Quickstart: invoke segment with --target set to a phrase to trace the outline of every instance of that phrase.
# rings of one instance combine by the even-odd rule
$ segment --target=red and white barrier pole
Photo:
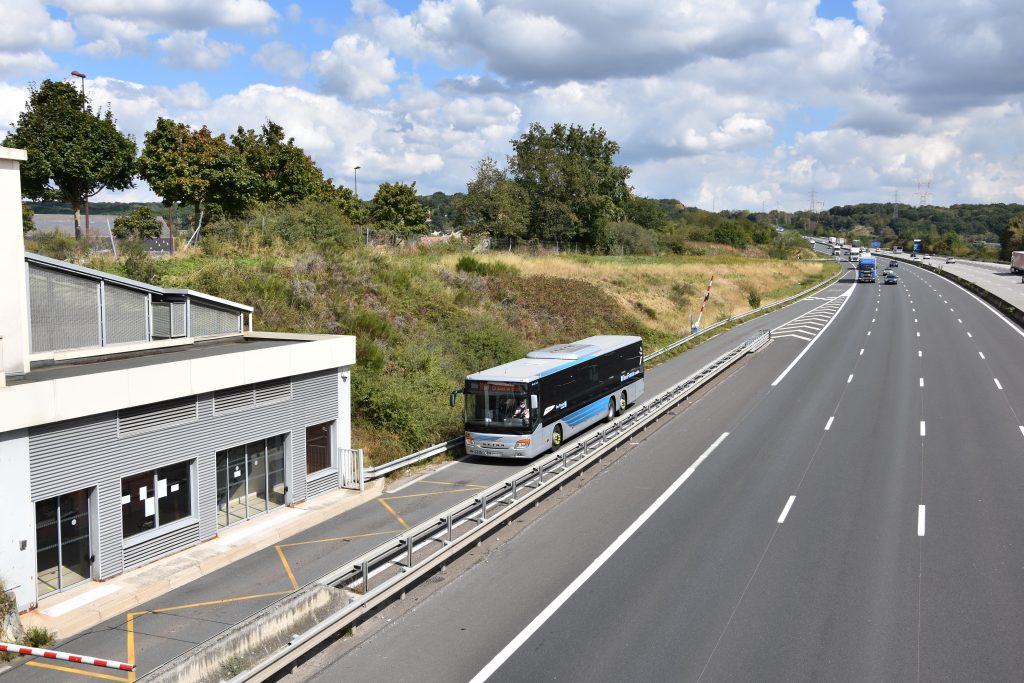
[[[116,669],[124,671],[135,671],[135,665],[92,657],[17,645],[0,642],[0,652],[10,652],[16,654],[26,655],[86,664],[106,668]]]
[[[701,321],[705,308],[707,302],[710,296],[712,284],[713,284],[714,275],[712,273],[707,289],[696,323],[692,325],[691,332],[699,332]]]

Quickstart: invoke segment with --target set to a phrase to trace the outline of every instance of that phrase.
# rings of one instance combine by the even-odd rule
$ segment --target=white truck
[[[854,263],[859,262],[861,254],[861,248],[854,246],[850,247],[849,254],[849,261]]]
[[[1024,251],[1013,251],[1011,255],[1010,267],[1012,273],[1020,274],[1024,274]]]

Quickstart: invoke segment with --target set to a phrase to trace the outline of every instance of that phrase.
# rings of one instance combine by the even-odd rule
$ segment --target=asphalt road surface
[[[1018,368],[1024,333],[959,287],[932,273],[900,267],[900,285],[857,284],[817,332],[778,335],[771,344],[573,494],[477,562],[362,639],[336,644],[308,662],[292,678],[311,681],[826,681],[1020,681],[1024,667],[1024,500],[1024,375]]]

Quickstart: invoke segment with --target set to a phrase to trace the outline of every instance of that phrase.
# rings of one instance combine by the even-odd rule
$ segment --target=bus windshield
[[[531,423],[530,404],[526,385],[522,384],[495,382],[474,382],[467,382],[465,394],[466,425],[468,430],[475,428],[487,431],[495,431],[495,428],[522,431],[528,430]]]

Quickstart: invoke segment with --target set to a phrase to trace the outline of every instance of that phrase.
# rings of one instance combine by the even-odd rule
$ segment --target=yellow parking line
[[[289,547],[328,542],[337,541],[342,541],[354,539],[396,533],[392,530],[387,531],[373,532],[348,536],[330,538],[307,541],[279,544],[278,547],[284,548]]]
[[[472,488],[454,489],[448,490],[414,494],[408,494],[393,496],[389,496],[380,498],[380,501],[405,499],[419,497],[442,495],[448,495],[453,493],[477,491],[485,487],[480,487],[478,488]]]
[[[410,527],[399,514],[382,498],[376,499],[393,515],[404,528],[408,529]]]
[[[225,599],[202,602],[156,609],[133,613],[137,615],[163,613],[183,609],[216,605],[269,597],[284,595],[292,591],[277,591],[260,594],[257,594]]]
[[[299,587],[298,583],[291,569],[281,546],[277,544],[275,547],[288,577],[291,582],[293,589],[298,589]]]
[[[474,488],[478,488],[482,489],[488,487],[484,485],[468,483],[446,482],[430,480],[420,480],[415,483],[423,483],[439,485],[452,486],[460,486]]]
[[[126,683],[133,679],[108,674],[71,668],[42,662],[31,661],[26,663],[27,666],[41,667],[55,670],[63,672],[104,679],[118,681],[122,683]]]

